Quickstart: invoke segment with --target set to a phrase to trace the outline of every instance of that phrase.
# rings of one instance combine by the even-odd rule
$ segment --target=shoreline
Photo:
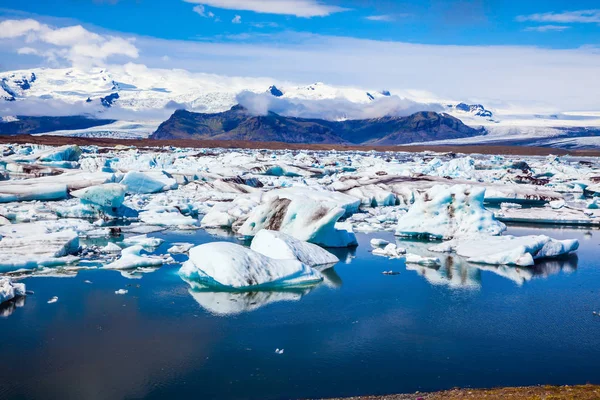
[[[59,136],[45,135],[41,136],[25,135],[9,135],[0,137],[0,144],[37,144],[55,146],[74,144],[79,145],[94,145],[102,147],[127,146],[134,146],[140,148],[153,148],[167,146],[182,148],[213,148],[236,149],[294,150],[323,151],[333,150],[340,151],[354,151],[403,152],[414,153],[428,151],[443,153],[482,154],[495,155],[544,156],[551,155],[563,156],[567,155],[583,157],[600,157],[600,149],[588,149],[570,150],[547,147],[481,145],[450,146],[446,145],[442,146],[438,145],[372,146],[332,144],[303,144],[276,142],[211,140],[191,140],[187,139],[165,140],[137,139],[91,138],[68,136]]]
[[[499,400],[508,398],[512,399],[535,400],[549,399],[556,400],[569,400],[573,399],[584,400],[591,400],[600,399],[600,385],[595,385],[587,384],[583,385],[548,386],[550,385],[519,387],[507,387],[488,389],[452,389],[438,392],[403,394],[375,396],[360,396],[345,398],[333,398],[325,400],[437,400],[476,399]]]

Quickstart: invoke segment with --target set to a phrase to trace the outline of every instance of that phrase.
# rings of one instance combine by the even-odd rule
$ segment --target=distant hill
[[[355,144],[386,145],[405,144],[409,143],[470,137],[484,134],[485,130],[472,128],[464,124],[458,119],[447,114],[439,114],[435,112],[419,112],[406,117],[388,117],[360,120],[333,121],[287,117],[270,112],[263,116],[253,116],[243,106],[237,105],[227,111],[219,113],[196,113],[183,110],[178,110],[151,135],[150,139],[172,139],[272,141],[292,143]]]
[[[61,130],[74,130],[83,129],[110,124],[115,122],[115,120],[105,119],[95,119],[84,116],[59,116],[55,117],[49,116],[19,116],[9,119],[0,119],[0,135],[33,134],[51,132]]]

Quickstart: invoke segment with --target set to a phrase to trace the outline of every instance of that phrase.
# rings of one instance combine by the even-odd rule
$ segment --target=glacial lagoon
[[[501,267],[470,264],[454,254],[441,256],[441,268],[406,265],[404,260],[372,255],[369,241],[373,238],[396,240],[391,232],[357,233],[359,245],[356,249],[331,249],[342,261],[324,273],[324,282],[302,290],[245,293],[194,291],[177,274],[187,255],[173,254],[174,262],[151,272],[125,278],[119,271],[95,269],[73,271],[57,268],[52,276],[32,276],[21,280],[33,294],[2,306],[0,322],[0,398],[138,398],[267,399],[308,398],[431,391],[456,387],[483,387],[600,382],[600,318],[592,313],[600,310],[600,260],[598,254],[600,231],[584,229],[510,226],[506,233],[518,236],[544,234],[557,239],[579,239],[578,253],[547,261],[537,261],[533,268]],[[166,240],[154,253],[164,255],[174,242],[198,244],[225,240],[240,243],[239,239],[224,232],[169,230],[148,235]],[[401,246],[422,254],[432,243],[402,240]],[[397,275],[383,275],[383,271],[395,271]],[[105,238],[92,244],[106,245]],[[57,302],[47,302],[56,295]]]

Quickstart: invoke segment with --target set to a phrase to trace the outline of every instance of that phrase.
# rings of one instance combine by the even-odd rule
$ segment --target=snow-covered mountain
[[[491,136],[501,141],[503,137],[513,139],[521,134],[538,137],[548,136],[562,138],[569,129],[595,134],[600,126],[600,112],[541,113],[539,109],[531,111],[505,107],[490,107],[474,102],[436,98],[432,95],[408,91],[380,90],[335,86],[319,82],[306,85],[263,78],[230,77],[179,70],[153,69],[137,64],[83,70],[73,68],[54,69],[42,68],[4,72],[0,73],[0,123],[12,121],[19,116],[61,116],[86,115],[95,118],[117,120],[112,124],[56,133],[92,136],[143,137],[149,135],[177,109],[208,113],[224,112],[244,100],[253,104],[242,104],[256,113],[271,111],[288,116],[342,121],[352,119],[365,119],[386,116],[406,116],[417,111],[432,111],[443,112],[455,117],[472,127],[485,127]],[[463,142],[473,141],[477,144],[477,139],[464,139]]]

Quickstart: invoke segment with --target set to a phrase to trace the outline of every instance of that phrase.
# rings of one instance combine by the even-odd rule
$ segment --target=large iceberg
[[[419,237],[431,239],[449,239],[480,234],[489,235],[499,235],[506,229],[505,225],[495,219],[494,214],[483,207],[485,189],[462,185],[447,186],[439,185],[431,188],[416,200],[407,213],[399,219],[395,235],[409,237]]]
[[[209,288],[221,290],[266,290],[309,286],[324,280],[320,273],[297,260],[279,260],[268,257],[253,250],[237,244],[226,242],[215,242],[205,244],[192,248],[189,253],[189,260],[183,264],[179,271],[180,275],[195,288]]]
[[[125,188],[123,185],[114,183],[101,184],[103,185],[92,186],[71,192],[71,196],[77,197],[83,202],[94,204],[103,207],[116,209],[122,206],[125,199]]]
[[[311,267],[324,266],[330,266],[340,261],[337,257],[324,249],[314,244],[299,240],[291,236],[281,232],[268,230],[260,230],[253,239],[250,248],[257,252],[274,259],[289,260],[298,260],[304,264]]]

